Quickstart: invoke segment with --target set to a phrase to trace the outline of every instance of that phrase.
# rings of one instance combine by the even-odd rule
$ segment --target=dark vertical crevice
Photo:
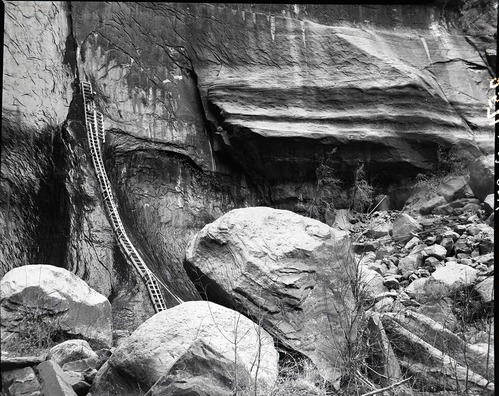
[[[60,267],[64,267],[68,247],[70,231],[69,206],[69,198],[65,183],[66,165],[66,151],[63,143],[60,129],[51,128],[42,134],[42,138],[39,143],[49,155],[50,159],[48,166],[40,182],[40,187],[36,199],[39,221],[36,233],[36,244],[38,248],[34,258],[35,262],[43,264],[49,264]]]
[[[79,93],[79,82],[76,55],[77,45],[73,33],[71,10],[71,1],[63,4],[63,9],[66,13],[68,28],[63,59],[63,64],[68,66],[67,76],[75,79],[72,85],[73,96],[64,125],[60,126],[53,126],[43,133],[39,143],[50,159],[46,170],[41,180],[36,200],[39,218],[36,234],[36,240],[37,248],[33,258],[35,262],[67,268],[69,264],[67,260],[71,234],[75,230],[71,230],[71,211],[82,212],[84,203],[68,191],[68,184],[75,181],[68,179],[68,171],[73,167],[72,149],[76,144],[66,129],[66,125],[83,119],[83,105]],[[78,196],[83,194],[78,194],[81,186],[74,186]],[[81,128],[75,128],[73,123],[72,129],[80,132]],[[81,224],[77,220],[75,224]],[[77,267],[71,270],[77,271]],[[72,207],[76,204],[78,208]]]

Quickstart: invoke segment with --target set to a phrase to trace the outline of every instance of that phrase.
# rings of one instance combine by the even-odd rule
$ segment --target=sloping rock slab
[[[174,364],[166,375],[160,378],[144,396],[179,396],[187,394],[193,396],[232,396],[241,392],[250,392],[254,384],[247,369],[241,364],[228,359],[210,346],[204,340],[200,339],[193,343],[189,349]]]
[[[63,371],[58,364],[49,360],[38,365],[36,368],[42,381],[42,389],[44,395],[57,396],[77,396],[71,385],[70,380]]]
[[[201,340],[234,365],[236,355],[239,363],[249,372],[252,379],[257,378],[259,396],[268,395],[277,380],[278,368],[278,353],[269,334],[258,325],[239,313],[214,303],[202,301],[192,301],[183,303],[153,316],[139,327],[122,345],[117,348],[107,362],[102,366],[94,380],[91,391],[93,396],[141,396],[171,370],[178,358],[184,355],[194,342]]]
[[[112,341],[111,322],[111,306],[107,298],[89,287],[84,281],[65,269],[49,265],[29,265],[12,269],[1,280],[0,304],[2,319],[2,331],[11,332],[18,329],[19,325],[25,320],[27,315],[33,315],[50,318],[56,330],[67,334],[71,337],[77,336],[100,346],[111,346]]]
[[[476,374],[490,381],[494,381],[494,354],[489,352],[489,355],[473,345],[467,343],[459,337],[439,323],[420,313],[408,310],[396,313],[385,313],[381,319],[388,333],[391,330],[392,337],[389,339],[396,345],[398,341],[393,335],[398,333],[400,326],[411,333],[413,336],[418,337],[433,347],[439,350],[440,354],[448,357],[463,367],[466,367]],[[410,348],[405,352],[410,355]],[[418,347],[415,345],[413,350],[416,351]]]
[[[186,252],[186,268],[192,273],[193,280],[206,292],[209,300],[235,306],[253,318],[260,319],[262,326],[288,348],[299,352],[310,358],[320,371],[322,375],[333,383],[339,376],[342,349],[345,341],[344,329],[349,327],[348,323],[354,310],[350,281],[354,278],[354,269],[348,242],[343,231],[335,230],[323,223],[288,211],[262,207],[253,207],[233,210],[203,228],[192,241]]]
[[[5,371],[23,368],[23,367],[27,367],[34,366],[44,361],[46,359],[43,357],[34,356],[18,357],[8,357],[2,356],[0,360],[0,371]]]

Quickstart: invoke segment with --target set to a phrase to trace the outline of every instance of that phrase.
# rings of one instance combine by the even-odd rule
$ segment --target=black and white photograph
[[[0,187],[0,396],[494,396],[494,214],[499,196],[496,175],[499,78],[496,73],[498,0],[352,0],[296,4],[272,3],[73,1],[2,1],[3,40]]]

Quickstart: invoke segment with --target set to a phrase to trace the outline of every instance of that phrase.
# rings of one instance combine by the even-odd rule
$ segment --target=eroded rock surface
[[[239,313],[213,303],[202,301],[193,301],[181,304],[155,315],[138,328],[124,343],[117,348],[111,357],[99,371],[92,386],[92,395],[98,396],[119,395],[141,395],[148,390],[163,376],[168,373],[178,358],[184,355],[196,341],[201,340],[232,364],[236,364],[235,359],[236,353],[238,357],[237,364],[241,364],[249,372],[251,379],[258,381],[258,395],[267,395],[277,379],[277,365],[278,355],[272,339],[266,331]]]
[[[336,162],[340,173],[348,180],[360,159],[377,182],[384,185],[401,183],[402,179],[430,170],[437,159],[439,150],[457,147],[467,159],[492,150],[492,130],[483,116],[483,96],[488,88],[489,70],[476,47],[457,28],[435,22],[442,11],[436,6],[408,7],[375,6],[366,20],[367,11],[362,5],[318,6],[187,4],[100,4],[75,2],[75,36],[82,49],[80,70],[94,82],[100,95],[100,106],[110,121],[110,129],[140,137],[187,156],[204,169],[225,173],[227,157],[240,166],[253,181],[268,186],[267,198],[284,207],[299,207],[296,197],[310,198],[316,160],[313,153],[323,153],[338,146]],[[444,16],[450,20],[460,18],[457,10],[449,9]],[[459,81],[474,81],[464,85]]]
[[[262,207],[234,209],[202,229],[193,240],[187,250],[186,265],[198,287],[210,300],[236,307],[252,317],[288,348],[302,353],[313,361],[324,376],[333,382],[338,378],[342,349],[345,345],[344,330],[353,319],[353,299],[350,284],[353,274],[353,259],[349,250],[344,231],[335,230],[323,223],[288,211]]]
[[[186,352],[176,361],[167,374],[160,378],[146,394],[146,396],[174,395],[211,396],[230,396],[238,393],[254,391],[254,384],[246,367],[241,364],[236,364],[225,357],[200,339],[194,342]]]

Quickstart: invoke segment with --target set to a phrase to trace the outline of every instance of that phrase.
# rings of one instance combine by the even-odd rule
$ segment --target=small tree
[[[358,212],[362,212],[371,206],[373,202],[374,192],[374,188],[367,182],[363,164],[362,162],[355,172],[354,181],[353,187],[351,189],[350,208]]]

